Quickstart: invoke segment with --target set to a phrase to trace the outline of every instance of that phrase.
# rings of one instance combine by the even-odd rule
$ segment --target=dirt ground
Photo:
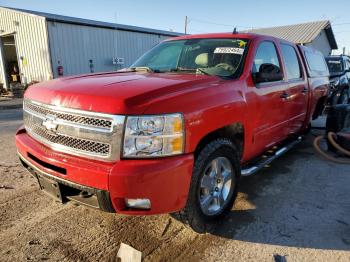
[[[144,261],[309,261],[350,261],[350,170],[349,166],[330,163],[316,156],[311,145],[313,136],[309,135],[301,144],[255,176],[243,178],[238,199],[231,213],[221,224],[215,234],[196,234],[168,215],[144,217],[130,217],[106,213],[71,204],[62,205],[53,201],[39,190],[35,180],[21,167],[17,158],[14,143],[14,132],[21,122],[21,109],[0,110],[0,261],[116,261],[116,255],[121,242],[128,244],[141,251]]]

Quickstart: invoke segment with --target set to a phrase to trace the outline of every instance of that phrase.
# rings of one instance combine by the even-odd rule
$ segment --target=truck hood
[[[330,72],[330,78],[334,78],[342,76],[342,75],[346,73],[343,72]]]
[[[114,114],[142,114],[154,101],[187,92],[193,89],[208,87],[209,82],[216,82],[221,80],[216,77],[203,75],[166,73],[123,73],[116,72],[109,73],[86,75],[62,78],[40,83],[32,86],[25,92],[25,98],[48,104],[77,109]]]

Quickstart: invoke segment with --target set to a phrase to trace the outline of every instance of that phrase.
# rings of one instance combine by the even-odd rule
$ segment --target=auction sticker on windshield
[[[244,52],[244,48],[225,47],[217,47],[214,51],[214,53],[220,53],[233,54],[237,54],[242,55]]]

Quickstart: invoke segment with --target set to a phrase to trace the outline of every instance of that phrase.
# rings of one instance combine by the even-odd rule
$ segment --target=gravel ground
[[[308,136],[301,144],[255,176],[242,179],[239,195],[234,208],[215,233],[200,235],[193,232],[168,215],[143,217],[130,217],[105,213],[72,204],[62,205],[53,201],[39,190],[35,180],[21,167],[17,158],[13,139],[15,130],[21,123],[21,109],[0,110],[0,261],[38,261],[42,260],[57,261],[115,261],[120,242],[128,244],[141,251],[145,261],[304,261],[350,261],[350,206],[349,189],[350,181],[349,166],[330,163],[314,155],[312,147],[312,135]]]

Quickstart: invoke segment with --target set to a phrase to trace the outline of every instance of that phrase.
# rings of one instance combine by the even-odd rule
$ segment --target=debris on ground
[[[141,252],[126,244],[122,243],[121,243],[117,254],[117,258],[119,258],[121,262],[141,262],[142,254]]]
[[[287,260],[285,256],[280,256],[282,255],[275,254],[274,257],[274,261],[277,262],[287,262]]]
[[[0,185],[0,189],[13,189],[15,188],[11,186],[1,185]]]
[[[30,241],[27,243],[30,245],[39,245],[42,243],[37,239],[35,239]]]

